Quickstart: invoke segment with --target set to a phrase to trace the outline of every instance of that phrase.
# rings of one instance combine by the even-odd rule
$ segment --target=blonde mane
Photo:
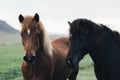
[[[52,57],[52,49],[51,42],[47,34],[47,32],[44,26],[40,20],[39,21],[36,25],[37,26],[42,30],[43,34],[43,49],[45,53],[46,54]],[[25,15],[24,20],[21,24],[21,28],[22,26],[21,31],[21,32],[25,30],[26,29],[30,29],[30,27],[35,27],[33,26],[28,26],[31,25],[35,25],[35,22],[33,20],[33,16],[26,16]]]
[[[51,42],[47,34],[47,32],[44,26],[40,20],[39,23],[39,24],[43,31],[43,45],[45,53],[50,54],[48,55],[52,56],[52,47]]]

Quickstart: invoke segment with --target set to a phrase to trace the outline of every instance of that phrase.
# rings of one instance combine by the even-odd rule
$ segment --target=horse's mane
[[[40,26],[38,27],[41,27],[43,30],[43,48],[45,53],[50,54],[51,57],[52,55],[52,47],[51,42],[49,38],[46,30],[44,26],[40,20],[39,23]]]
[[[120,45],[120,36],[119,32],[113,30],[109,28],[105,25],[101,24],[98,24],[90,20],[86,19],[77,19],[72,22],[74,22],[78,24],[78,23],[82,26],[87,26],[88,29],[92,28],[92,32],[98,33],[103,35],[104,36],[110,35],[115,41],[116,42]],[[78,27],[75,29],[78,29],[79,26],[75,26]]]
[[[48,55],[48,53],[51,57],[52,55],[52,49],[51,42],[47,34],[47,32],[44,26],[40,20],[38,21],[40,22],[36,23],[36,25],[37,24],[40,29],[41,31],[42,29],[43,35],[43,48],[44,52]],[[30,29],[28,28],[33,27],[35,26],[29,26],[35,24],[35,23],[35,22],[31,21],[33,20],[33,16],[25,16],[24,18],[24,22],[23,23],[24,23],[24,27],[23,28],[23,24],[22,24],[21,23],[22,28],[21,32],[22,31],[26,29]]]

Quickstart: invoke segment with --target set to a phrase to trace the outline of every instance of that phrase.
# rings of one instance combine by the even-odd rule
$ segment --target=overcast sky
[[[19,14],[28,15],[33,15],[36,13],[38,13],[40,15],[40,19],[43,23],[48,32],[50,32],[66,34],[68,30],[69,26],[67,23],[68,21],[72,21],[71,22],[75,19],[80,18],[87,18],[92,20],[98,23],[102,23],[108,25],[113,29],[120,31],[120,0],[0,0],[0,20],[4,20],[9,24],[13,26],[15,28],[20,30],[20,25],[18,19]]]

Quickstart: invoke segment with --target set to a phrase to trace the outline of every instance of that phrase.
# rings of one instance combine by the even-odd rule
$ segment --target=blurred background
[[[101,23],[106,25],[112,29],[115,30],[120,31],[120,0],[0,0],[0,58],[0,80],[23,80],[20,68],[22,57],[24,54],[23,48],[21,43],[21,39],[19,35],[21,27],[20,29],[20,24],[18,20],[19,13],[20,14],[24,15],[22,16],[29,15],[33,15],[36,13],[38,13],[40,17],[40,19],[43,23],[50,37],[55,37],[68,35],[68,32],[69,26],[67,22],[69,21],[71,22],[76,19],[81,18],[86,18],[91,20],[97,23]],[[88,55],[80,62],[80,69],[77,80],[96,80],[95,77],[94,73],[92,60],[90,59]]]

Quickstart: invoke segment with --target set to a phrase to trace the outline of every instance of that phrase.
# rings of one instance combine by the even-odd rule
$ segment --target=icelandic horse
[[[89,54],[94,63],[94,70],[97,80],[120,80],[120,36],[119,32],[115,31],[111,29],[105,25],[101,24],[98,24],[92,21],[85,18],[79,18],[81,19],[76,19],[71,23],[72,22],[68,22],[70,26],[70,30],[69,33],[70,35],[69,40],[71,44],[71,46],[68,52],[68,54],[66,58],[66,62],[69,67],[73,67],[75,66],[83,59],[86,54]]]
[[[72,80],[76,80],[77,74],[78,74],[79,66],[77,65],[75,69],[69,68],[66,64],[66,63],[65,59],[68,52],[69,46],[70,46],[68,38],[64,37],[57,38],[53,40],[50,40],[50,38],[48,36],[44,26],[40,20],[39,19],[39,15],[37,13],[33,16],[24,16],[20,14],[19,17],[19,21],[21,24],[21,33],[22,42],[24,49],[25,56],[24,56],[22,61],[21,68],[24,80],[65,80],[67,79]]]

